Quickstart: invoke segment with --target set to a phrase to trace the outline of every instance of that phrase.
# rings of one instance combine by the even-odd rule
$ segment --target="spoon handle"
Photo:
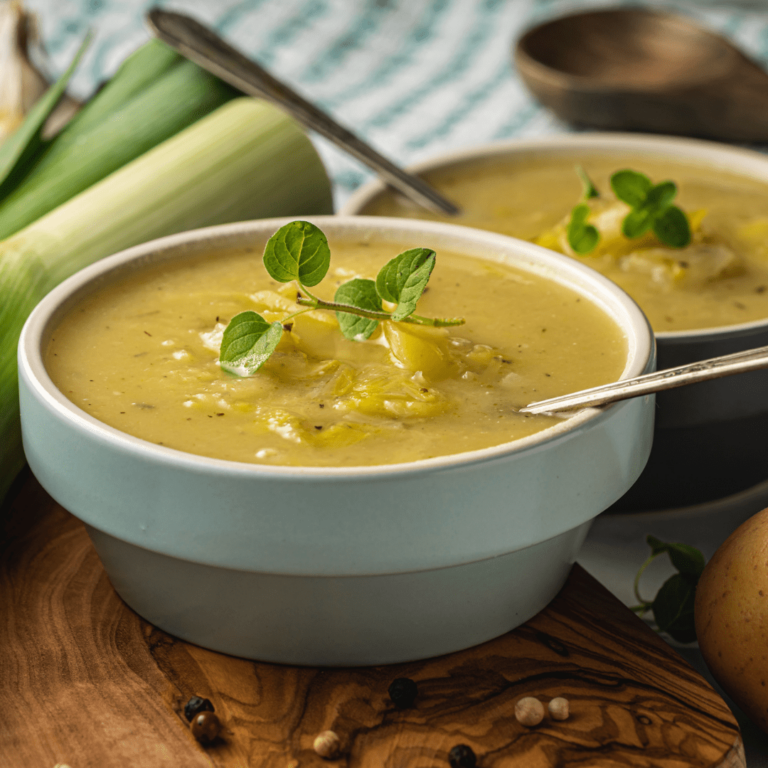
[[[259,65],[232,47],[211,30],[188,16],[155,8],[147,13],[147,21],[156,36],[183,55],[244,93],[266,99],[283,108],[302,125],[319,133],[374,170],[386,181],[422,206],[450,215],[458,215],[459,209],[424,181],[399,168],[355,135],[273,76]]]
[[[768,368],[768,347],[760,347],[639,376],[634,378],[592,388],[571,394],[532,403],[520,409],[520,413],[542,414],[578,408],[604,405],[629,398],[730,375],[764,368]]]

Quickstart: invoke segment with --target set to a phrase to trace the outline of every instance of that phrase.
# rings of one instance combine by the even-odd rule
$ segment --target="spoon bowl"
[[[637,130],[697,136],[730,141],[765,141],[768,136],[768,74],[723,37],[678,14],[642,8],[620,8],[577,13],[548,21],[526,32],[517,42],[514,59],[521,78],[537,99],[567,122],[604,129]]]

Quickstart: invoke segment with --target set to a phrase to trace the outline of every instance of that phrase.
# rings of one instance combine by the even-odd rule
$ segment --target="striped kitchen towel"
[[[515,39],[531,25],[575,9],[606,6],[605,0],[240,0],[173,0],[160,5],[189,14],[208,24],[397,163],[408,164],[444,151],[507,138],[537,136],[573,130],[536,104],[513,69],[511,54]],[[113,71],[124,57],[148,38],[142,15],[157,2],[142,0],[26,0],[25,5],[37,15],[54,73],[63,70],[89,27],[97,34],[72,87],[82,96]],[[730,36],[748,54],[768,66],[768,5],[762,0],[679,0],[675,2],[645,2],[650,6],[683,12]],[[374,174],[319,137],[314,139],[334,182],[337,208],[356,187]]]

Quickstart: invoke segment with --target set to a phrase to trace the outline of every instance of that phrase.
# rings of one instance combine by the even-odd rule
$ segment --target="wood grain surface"
[[[313,669],[256,663],[219,654],[179,641],[143,621],[117,598],[81,524],[47,496],[31,476],[25,478],[2,513],[0,560],[0,765],[4,768],[51,768],[59,762],[75,768],[195,768],[199,766],[290,768],[335,765],[362,768],[428,768],[448,765],[448,751],[457,743],[469,744],[478,756],[478,768],[580,766],[592,768],[714,766],[745,766],[741,738],[734,717],[714,690],[663,641],[579,567],[575,567],[565,588],[547,609],[518,629],[474,649],[430,660],[393,666],[350,669]],[[227,728],[223,738],[205,749],[192,738],[181,711],[191,695],[210,697]],[[546,702],[558,695],[570,700],[571,717],[561,723],[547,718],[538,728],[525,728],[514,719],[515,701],[531,694]],[[418,682],[419,694],[413,709],[397,710],[386,695],[389,682],[403,675]],[[316,733],[331,728],[341,737],[343,750],[338,760],[324,761],[311,748]]]

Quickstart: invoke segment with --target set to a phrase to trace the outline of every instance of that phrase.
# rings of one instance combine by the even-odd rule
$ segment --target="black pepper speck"
[[[191,722],[194,717],[199,713],[204,711],[213,712],[215,708],[209,699],[196,696],[192,696],[184,707],[184,715],[188,722]]]
[[[388,689],[389,697],[398,709],[404,709],[412,707],[418,693],[418,688],[416,683],[410,678],[402,677],[393,680]]]
[[[468,746],[464,744],[458,744],[451,749],[449,753],[449,763],[452,768],[476,768],[476,756],[473,750]]]

